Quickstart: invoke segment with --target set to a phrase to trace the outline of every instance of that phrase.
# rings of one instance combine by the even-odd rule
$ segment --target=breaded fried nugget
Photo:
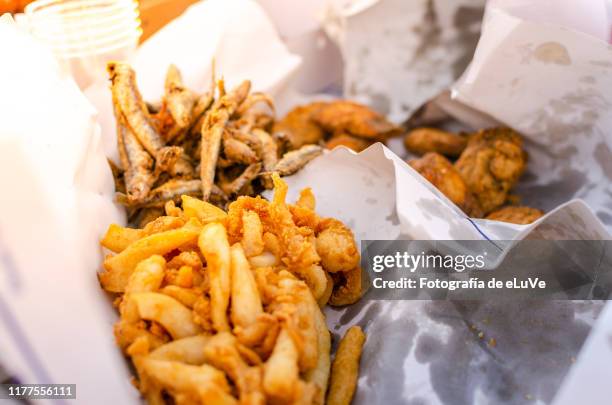
[[[409,164],[437,188],[469,216],[475,218],[482,217],[483,213],[477,201],[458,172],[449,160],[437,153],[430,152],[426,154],[421,158],[410,161]]]
[[[517,132],[507,128],[496,128],[483,130],[471,136],[467,147],[460,157],[455,166],[458,171],[480,204],[485,214],[493,211],[501,206],[506,201],[508,193],[513,187],[525,170],[527,156],[522,147],[522,138]]]
[[[486,218],[487,219],[523,225],[530,224],[543,216],[544,214],[541,210],[524,206],[508,206],[497,210],[489,214]]]
[[[285,116],[282,120],[275,122],[272,132],[274,135],[284,133],[286,137],[290,149],[296,149],[308,144],[316,144],[324,138],[324,132],[312,119],[314,114],[327,104],[322,102],[315,102],[305,105],[296,107]]]
[[[354,102],[341,100],[329,103],[315,111],[312,117],[314,121],[327,131],[331,133],[343,133],[367,139],[383,141],[392,135],[396,135],[401,132],[400,128],[390,122],[382,115],[363,105]]]
[[[433,128],[418,128],[409,132],[404,139],[404,144],[407,150],[418,155],[422,155],[429,152],[434,152],[451,157],[458,157],[463,151],[467,144],[467,138],[461,135]]]

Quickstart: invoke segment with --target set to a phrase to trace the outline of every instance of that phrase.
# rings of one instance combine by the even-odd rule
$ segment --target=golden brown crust
[[[326,104],[321,108],[315,111],[311,119],[327,131],[331,133],[344,133],[363,138],[382,141],[393,135],[398,135],[401,131],[401,129],[387,120],[384,116],[363,105],[349,101],[341,100]]]
[[[345,134],[334,135],[325,145],[328,149],[333,149],[339,146],[344,146],[357,152],[361,152],[371,145],[373,143],[364,139]]]
[[[486,214],[493,211],[503,205],[507,198],[509,192],[517,182],[525,169],[527,156],[523,148],[521,136],[515,131],[505,128],[496,128],[481,131],[471,136],[467,147],[455,165],[458,171]]]
[[[532,223],[544,215],[543,211],[534,208],[523,206],[508,206],[497,210],[489,214],[486,218],[487,219],[523,225]]]
[[[421,158],[410,161],[409,164],[453,202],[469,216],[476,218],[482,217],[483,213],[477,201],[460,175],[450,161],[443,156],[437,153],[430,152],[426,154]]]
[[[461,135],[433,128],[419,128],[411,131],[404,137],[404,144],[407,150],[418,155],[423,155],[429,152],[434,152],[451,157],[458,157],[463,151],[467,145],[467,138]]]
[[[291,111],[281,120],[276,122],[273,127],[272,133],[276,135],[282,133],[286,135],[290,149],[296,149],[308,144],[315,144],[324,139],[324,132],[312,119],[313,115],[327,104],[322,102],[315,102],[305,105],[296,107]]]

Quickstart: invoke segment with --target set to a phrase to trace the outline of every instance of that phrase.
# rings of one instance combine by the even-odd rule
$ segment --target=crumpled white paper
[[[329,6],[324,17],[324,27],[340,46],[345,63],[344,74],[344,96],[366,103],[395,121],[403,120],[425,102],[443,90],[447,89],[462,73],[471,59],[478,40],[485,0],[328,0]]]
[[[63,77],[51,52],[18,30],[10,18],[0,18],[0,53],[5,56],[0,65],[0,187],[2,191],[0,206],[0,364],[24,383],[76,383],[79,403],[121,403],[136,396],[129,383],[129,375],[109,333],[114,313],[95,276],[102,259],[99,238],[111,222],[124,222],[124,211],[113,204],[114,186],[112,176],[101,146],[100,132],[93,109],[71,78]]]

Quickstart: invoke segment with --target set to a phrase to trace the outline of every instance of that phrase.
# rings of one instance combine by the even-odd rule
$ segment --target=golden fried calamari
[[[495,128],[493,129],[483,130],[471,136],[467,146],[455,165],[457,170],[478,201],[485,214],[489,213],[502,206],[506,200],[509,192],[517,182],[525,169],[527,156],[522,147],[523,142],[521,136],[510,128]]]
[[[458,157],[463,151],[467,144],[467,137],[457,134],[433,128],[418,128],[409,132],[404,139],[404,144],[407,150],[418,155],[423,155],[429,152],[435,152],[450,157]]]
[[[493,212],[486,216],[487,219],[523,225],[532,223],[543,216],[544,214],[541,210],[524,206],[507,206],[509,207],[504,207]]]
[[[115,301],[121,316],[114,329],[117,344],[132,361],[138,377],[136,384],[147,403],[159,405],[236,404],[252,405],[279,404],[324,405],[330,373],[331,340],[322,309],[326,304],[345,305],[356,301],[362,295],[360,259],[352,232],[341,222],[332,218],[321,219],[315,212],[316,202],[311,189],[303,189],[295,205],[286,204],[287,186],[276,172],[270,176],[276,190],[272,202],[259,197],[242,196],[230,204],[227,213],[211,204],[186,195],[164,205],[166,215],[154,219],[140,230],[111,225],[101,243],[113,251],[104,261],[105,271],[99,276],[102,287],[109,292],[119,294]],[[330,397],[347,404],[356,388],[357,364],[363,339],[351,332],[339,347]]]
[[[483,214],[478,202],[459,173],[448,159],[437,153],[431,152],[426,154],[421,158],[410,161],[409,164],[452,201],[469,216],[477,218],[482,216]]]

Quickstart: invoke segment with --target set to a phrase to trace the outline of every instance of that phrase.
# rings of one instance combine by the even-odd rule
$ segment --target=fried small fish
[[[259,160],[257,155],[254,150],[245,143],[238,140],[233,137],[226,132],[223,137],[223,150],[226,158],[231,162],[243,164],[251,164],[256,162]]]
[[[282,176],[287,176],[293,174],[305,166],[309,162],[323,153],[323,148],[317,145],[305,145],[299,149],[288,152],[279,160],[274,169],[277,172]]]
[[[486,219],[524,225],[532,223],[544,215],[543,211],[534,208],[523,206],[508,206],[497,210],[487,215]]]
[[[266,172],[270,172],[274,170],[278,162],[278,151],[277,144],[269,133],[260,129],[254,129],[252,133],[259,142],[259,149],[258,151],[263,163],[263,170]],[[267,190],[273,188],[273,182],[268,174],[265,174],[261,176],[263,185]]]
[[[435,152],[450,157],[458,157],[467,146],[467,137],[457,134],[434,128],[418,128],[409,132],[404,139],[404,144],[407,150],[418,155],[423,155],[429,152]]]
[[[314,122],[330,133],[343,133],[359,137],[374,140],[383,141],[391,136],[401,134],[401,129],[387,120],[384,116],[363,105],[350,101],[341,100],[324,104],[322,107],[313,112],[312,119]]]
[[[108,62],[107,69],[110,77],[112,94],[121,114],[124,118],[127,125],[135,135],[139,141],[150,154],[155,157],[164,145],[162,138],[151,122],[147,107],[137,87],[136,82],[135,72],[128,64],[120,62]]]
[[[202,194],[204,200],[208,200],[214,182],[216,167],[225,126],[232,115],[247,96],[250,90],[251,82],[247,80],[231,92],[221,97],[207,114],[201,132],[202,137],[200,167],[200,176],[202,184]]]
[[[225,183],[221,183],[220,186],[224,193],[230,196],[240,194],[241,190],[255,179],[258,175],[261,170],[262,164],[259,162],[250,165],[235,179],[233,181]]]
[[[148,194],[155,181],[155,177],[153,174],[153,160],[138,141],[133,133],[122,122],[122,120],[117,120],[117,133],[119,150],[123,160],[127,160],[127,167],[124,174],[128,199],[133,202],[139,202],[144,200]]]
[[[194,94],[183,85],[182,76],[179,70],[175,65],[171,64],[168,68],[165,81],[165,102],[174,121],[179,128],[186,128],[191,122],[192,115],[196,98]]]

